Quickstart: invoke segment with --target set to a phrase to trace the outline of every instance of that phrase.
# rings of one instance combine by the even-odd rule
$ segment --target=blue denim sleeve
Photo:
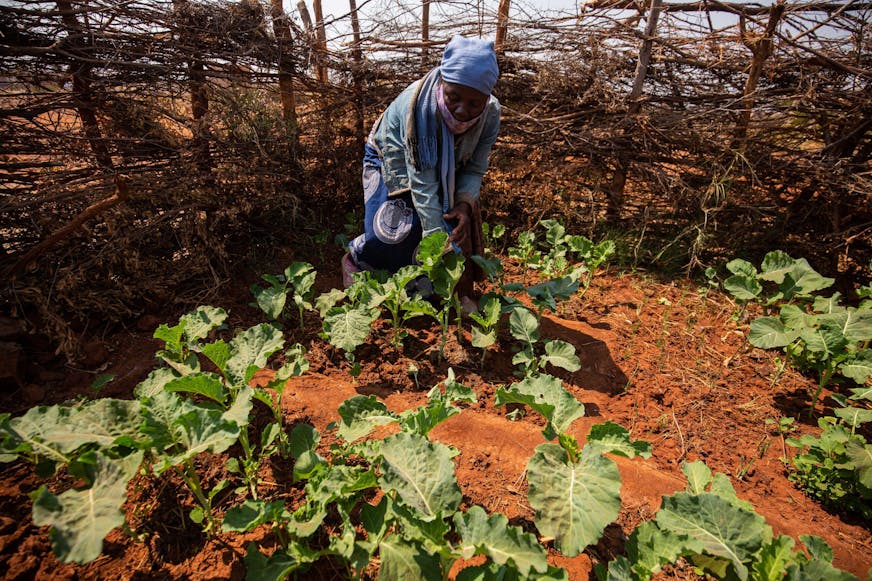
[[[417,171],[409,164],[407,168],[409,177],[413,203],[416,211],[421,221],[423,238],[435,232],[444,230],[443,210],[439,195],[440,189],[439,169],[435,168]]]

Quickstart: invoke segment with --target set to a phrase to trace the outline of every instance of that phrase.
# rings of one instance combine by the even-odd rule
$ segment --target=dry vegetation
[[[0,77],[4,96],[0,108],[0,267],[4,271],[1,308],[50,336],[68,356],[76,357],[83,337],[150,312],[164,312],[202,302],[232,281],[253,280],[275,244],[311,244],[320,232],[343,232],[341,214],[357,209],[358,155],[363,132],[393,95],[437,61],[444,42],[454,33],[493,35],[500,27],[502,76],[497,92],[504,105],[504,125],[487,184],[487,218],[515,229],[531,227],[539,218],[559,215],[576,231],[619,239],[625,264],[691,274],[739,254],[753,259],[776,247],[812,259],[821,272],[838,276],[847,289],[853,277],[868,275],[872,235],[869,161],[872,150],[872,58],[868,3],[780,2],[767,6],[711,2],[697,4],[592,2],[572,13],[548,13],[515,2],[502,20],[495,3],[423,2],[431,14],[423,28],[421,8],[380,0],[360,3],[360,17],[281,12],[280,2],[46,1],[15,0],[0,7]]]

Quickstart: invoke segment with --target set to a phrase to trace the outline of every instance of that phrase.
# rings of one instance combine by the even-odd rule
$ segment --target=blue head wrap
[[[470,87],[486,95],[490,95],[499,75],[499,71],[493,42],[479,39],[467,38],[458,35],[453,37],[445,49],[441,63],[441,74],[444,81]]]

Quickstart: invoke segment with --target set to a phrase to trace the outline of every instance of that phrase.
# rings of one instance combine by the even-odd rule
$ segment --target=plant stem
[[[203,490],[201,482],[190,459],[183,462],[183,470],[176,467],[177,471],[193,494],[204,510],[204,517],[207,524],[203,531],[210,534],[215,524],[212,512],[211,501]]]

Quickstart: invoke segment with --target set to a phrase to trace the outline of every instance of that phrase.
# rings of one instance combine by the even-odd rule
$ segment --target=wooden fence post
[[[278,74],[280,97],[284,122],[289,134],[290,151],[292,158],[296,156],[298,132],[296,112],[295,94],[293,84],[292,65],[289,58],[289,51],[292,41],[289,21],[284,11],[281,0],[270,0],[271,15],[274,33],[278,47]]]
[[[507,35],[508,23],[511,0],[500,0],[498,11],[497,29],[496,32],[494,46],[495,44],[495,51],[499,53],[503,51]]]
[[[771,56],[774,46],[773,38],[779,23],[785,11],[785,0],[779,0],[771,9],[768,23],[762,36],[755,38],[748,34],[745,28],[745,20],[744,15],[740,15],[739,24],[742,43],[752,52],[752,60],[743,92],[741,116],[735,130],[737,140],[743,140],[746,136],[753,108],[756,100],[755,95],[760,77],[766,60]]]
[[[421,51],[421,65],[422,71],[426,71],[428,67],[429,45],[429,27],[430,5],[430,0],[422,0],[422,19],[421,38],[422,42]]]
[[[316,44],[318,51],[319,57],[316,70],[316,79],[323,84],[328,83],[328,70],[325,61],[327,54],[326,35],[321,0],[313,0],[313,7],[315,15],[315,20]]]
[[[644,36],[640,49],[633,86],[628,97],[629,106],[628,116],[636,116],[641,110],[641,96],[653,46],[653,40],[662,5],[662,0],[651,0]],[[629,151],[622,149],[618,154],[616,161],[616,168],[611,182],[608,187],[607,214],[608,219],[619,219],[623,203],[627,174],[631,164]],[[629,137],[628,130],[624,130],[624,137]]]

